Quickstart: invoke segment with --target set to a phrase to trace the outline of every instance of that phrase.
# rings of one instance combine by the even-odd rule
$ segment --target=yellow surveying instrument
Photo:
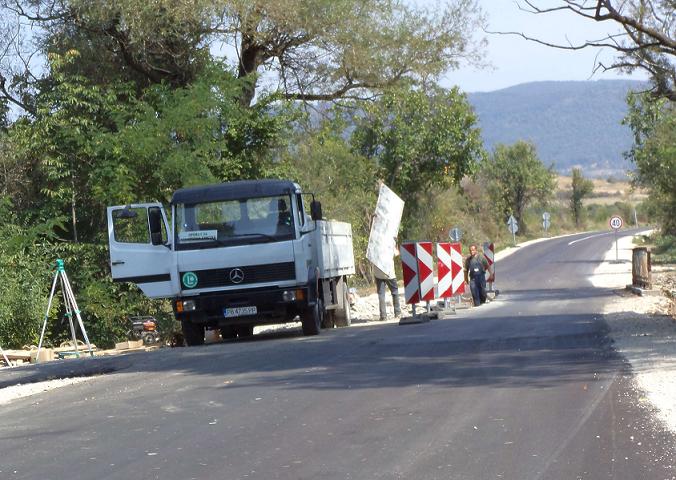
[[[36,363],[39,363],[40,353],[48,319],[57,284],[57,280],[60,282],[66,313],[65,315],[69,322],[72,339],[75,352],[75,356],[79,357],[80,353],[78,349],[75,326],[73,322],[73,314],[74,314],[87,346],[89,354],[93,357],[93,352],[76,301],[67,275],[65,271],[64,262],[62,259],[56,259],[56,270],[53,282],[39,342],[36,359]]]

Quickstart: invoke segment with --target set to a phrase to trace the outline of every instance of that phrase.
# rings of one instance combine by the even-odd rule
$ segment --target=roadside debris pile
[[[653,265],[652,269],[653,279],[656,288],[660,290],[669,301],[669,306],[665,309],[675,322],[676,320],[676,269],[674,265],[658,266]]]
[[[59,347],[51,348],[42,348],[38,359],[38,347],[33,345],[16,350],[10,350],[4,349],[4,356],[0,355],[0,367],[15,366],[30,363],[40,363],[50,361],[81,357],[85,357],[89,355],[87,347],[82,341],[78,340],[77,352],[74,347],[72,341],[63,342]],[[99,349],[93,343],[91,346],[94,356],[103,356],[114,355],[134,351],[145,351],[154,350],[159,348],[159,344],[150,346],[144,345],[143,340],[132,340],[123,342],[116,343],[115,348],[111,349]],[[6,363],[5,356],[10,363],[10,366]]]

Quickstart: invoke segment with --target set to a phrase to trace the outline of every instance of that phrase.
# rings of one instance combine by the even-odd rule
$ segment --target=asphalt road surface
[[[0,408],[0,479],[91,479],[493,479],[675,479],[673,447],[676,439],[655,422],[641,393],[633,389],[631,371],[612,347],[600,310],[616,296],[611,289],[593,289],[587,279],[612,244],[614,236],[585,234],[546,241],[525,247],[497,264],[499,299],[481,307],[459,312],[454,318],[415,325],[379,324],[324,331],[318,337],[303,337],[299,331],[194,348],[172,349],[114,358],[60,362],[75,372],[83,368],[103,373],[93,380],[23,399]],[[55,366],[0,371],[0,387],[56,373]]]

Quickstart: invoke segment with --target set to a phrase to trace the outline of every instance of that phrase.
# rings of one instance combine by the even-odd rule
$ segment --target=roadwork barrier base
[[[417,324],[429,322],[431,318],[430,314],[425,313],[423,314],[417,315],[409,317],[402,317],[399,322],[399,325],[404,325]]]

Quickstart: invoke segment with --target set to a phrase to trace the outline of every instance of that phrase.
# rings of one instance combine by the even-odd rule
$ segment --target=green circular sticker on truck
[[[198,282],[198,278],[196,274],[192,272],[187,272],[182,275],[182,281],[183,285],[187,288],[194,288],[197,286]]]

